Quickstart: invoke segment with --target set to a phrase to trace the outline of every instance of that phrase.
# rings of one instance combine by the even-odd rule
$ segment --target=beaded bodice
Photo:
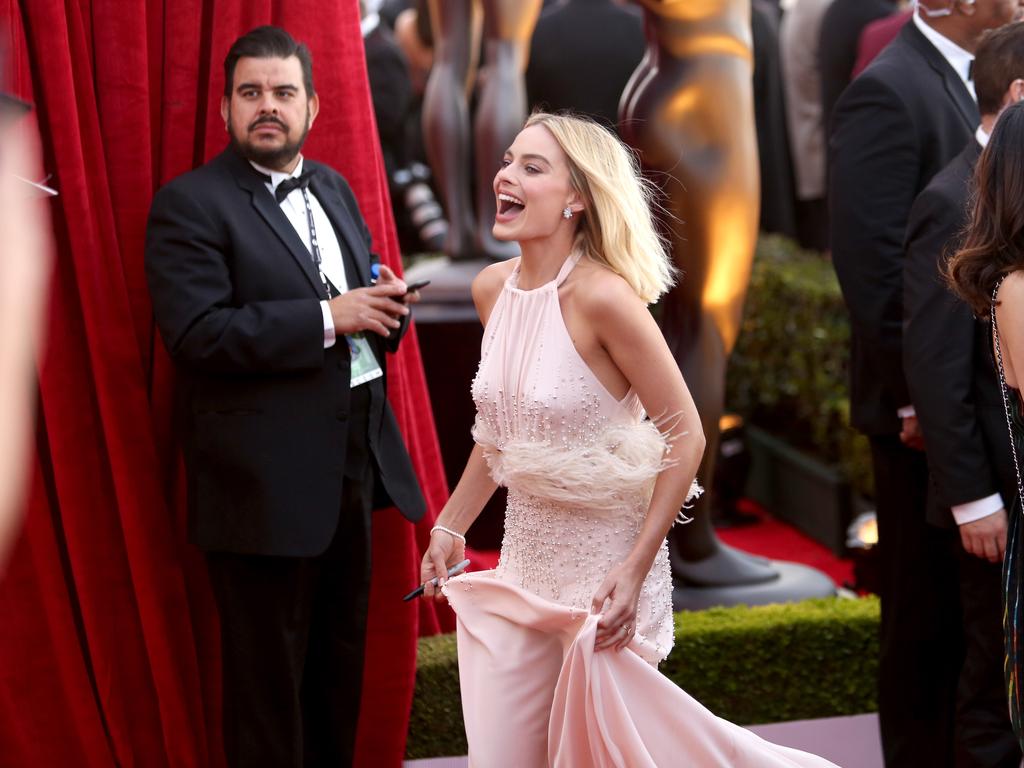
[[[607,391],[577,352],[562,317],[558,289],[579,259],[571,255],[554,281],[530,291],[518,289],[519,265],[505,283],[485,328],[480,365],[471,389],[478,413],[473,436],[483,447],[494,478],[509,489],[501,554],[496,576],[553,601],[587,612],[592,596],[610,569],[628,555],[643,522],[653,482],[662,466],[665,446],[656,428],[645,419],[642,406],[632,388],[621,401]],[[672,643],[671,584],[667,548],[664,544],[643,587],[636,631],[646,658],[654,664],[668,654]]]
[[[576,351],[562,318],[557,290],[579,258],[574,255],[568,259],[555,280],[528,292],[518,288],[519,266],[510,274],[492,311],[484,333],[480,365],[472,386],[472,394],[477,410],[476,428],[494,439],[496,446],[515,440],[538,441],[568,445],[594,439],[600,430],[613,423],[635,422],[643,418],[642,406],[632,389],[621,401],[616,400],[598,380]]]

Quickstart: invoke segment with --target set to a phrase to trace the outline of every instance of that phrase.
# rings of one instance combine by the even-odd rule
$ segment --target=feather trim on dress
[[[575,447],[564,447],[546,442],[510,441],[499,448],[478,422],[473,427],[473,438],[481,446],[492,477],[499,485],[565,506],[610,514],[638,508],[647,509],[656,479],[662,470],[675,462],[667,457],[669,441],[651,420],[633,424],[613,425],[602,431],[591,444]],[[685,500],[690,503],[704,492],[694,480]],[[681,510],[676,522],[690,522]]]

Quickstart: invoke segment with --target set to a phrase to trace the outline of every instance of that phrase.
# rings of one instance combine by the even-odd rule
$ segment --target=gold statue
[[[665,228],[682,281],[662,300],[662,328],[701,414],[707,445],[699,477],[711,485],[724,400],[725,366],[738,334],[758,231],[759,171],[753,105],[750,0],[634,0],[644,7],[648,50],[625,90],[620,103],[620,132],[624,140],[642,153],[643,163],[664,192]],[[706,501],[699,502],[693,523],[672,530],[673,571],[683,579],[697,585],[724,586],[755,583],[777,577],[773,569],[721,544],[712,531]]]

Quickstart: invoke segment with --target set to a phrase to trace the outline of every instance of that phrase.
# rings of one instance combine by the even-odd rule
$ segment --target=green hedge
[[[791,241],[778,236],[762,236],[758,243],[742,326],[727,372],[726,407],[791,444],[841,468],[859,494],[872,496],[870,453],[866,439],[849,426],[848,376],[849,348],[848,316],[831,262],[819,253],[803,251]]]
[[[862,713],[876,710],[875,687],[877,672],[879,608],[877,598],[847,599],[836,598],[750,608],[742,606],[676,614],[676,645],[660,670],[716,714],[740,724],[761,723]],[[407,749],[409,759],[466,754],[459,690],[455,637],[452,633],[420,640],[415,691]]]

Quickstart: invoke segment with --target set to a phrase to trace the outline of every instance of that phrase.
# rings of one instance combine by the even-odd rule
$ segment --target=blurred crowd
[[[830,114],[842,90],[896,34],[910,16],[909,4],[895,0],[751,0],[751,15],[754,55],[754,94],[762,189],[761,230],[789,235],[808,248],[827,250],[828,225],[825,192],[827,129]],[[363,32],[373,101],[403,252],[440,250],[448,227],[442,210],[435,198],[421,125],[423,95],[432,65],[434,44],[428,0],[362,0]],[[646,50],[641,8],[625,0],[546,0],[532,38],[526,82],[529,109],[570,110],[615,126],[620,96]]]

